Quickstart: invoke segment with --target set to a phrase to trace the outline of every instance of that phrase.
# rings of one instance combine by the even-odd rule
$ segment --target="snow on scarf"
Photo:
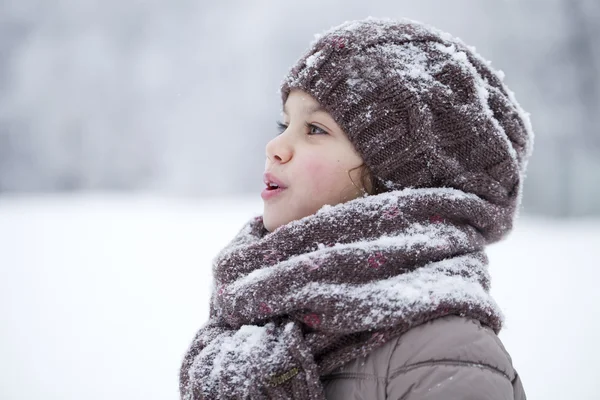
[[[261,216],[250,220],[226,248],[217,255],[213,264],[214,286],[210,307],[210,318],[196,335],[182,363],[180,374],[180,393],[183,400],[235,398],[244,399],[324,399],[320,377],[351,360],[368,353],[414,326],[445,315],[454,314],[477,319],[499,332],[502,321],[501,312],[489,294],[489,278],[484,246],[504,236],[512,227],[513,208],[494,205],[474,195],[448,188],[409,189],[360,198],[334,206],[324,206],[317,213],[282,226],[270,233],[264,227]]]

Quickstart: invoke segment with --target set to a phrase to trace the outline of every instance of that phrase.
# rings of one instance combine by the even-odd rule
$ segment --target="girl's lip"
[[[267,187],[272,183],[276,184],[279,188],[285,189],[287,186],[275,176],[269,172],[265,172],[263,176],[264,183],[265,183]]]
[[[270,189],[266,188],[262,191],[261,196],[264,201],[268,200],[276,196],[284,191],[286,189],[279,187],[281,188],[274,189]]]

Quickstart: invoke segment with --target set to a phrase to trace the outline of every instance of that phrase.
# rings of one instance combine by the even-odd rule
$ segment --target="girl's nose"
[[[273,163],[277,163],[284,164],[288,162],[292,157],[292,150],[290,145],[286,143],[282,136],[280,135],[267,143],[266,148],[266,155],[268,159]]]

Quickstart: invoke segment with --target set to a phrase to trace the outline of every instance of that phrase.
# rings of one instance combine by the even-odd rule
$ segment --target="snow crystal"
[[[490,95],[488,88],[492,89],[487,81],[485,81],[470,62],[465,52],[457,50],[456,45],[452,44],[447,46],[442,44],[436,43],[436,48],[441,51],[450,55],[457,63],[461,68],[466,69],[475,81],[476,89],[482,111],[485,115],[493,124],[499,134],[500,138],[504,141],[506,149],[517,165],[518,156],[515,149],[503,128],[495,117],[488,100]]]
[[[324,56],[323,52],[320,50],[306,57],[305,62],[305,67],[300,71],[296,77],[291,74],[286,76],[283,83],[287,83],[291,87],[298,85],[298,83],[307,77],[309,73],[314,74],[318,74],[318,71],[314,68],[317,64]]]
[[[426,80],[429,84],[433,83],[431,72],[436,72],[436,69],[427,69],[428,58],[427,54],[419,47],[411,43],[401,45],[391,44],[381,47],[380,51],[385,55],[390,57],[390,59],[395,61],[396,67],[396,73],[402,77],[407,76],[418,81],[419,87],[413,87],[409,86],[410,90],[427,89],[422,86]],[[436,68],[439,69],[438,65]]]
[[[321,57],[322,53],[322,51],[317,51],[306,59],[306,66],[307,68],[311,68],[315,66],[318,61]]]
[[[220,393],[228,398],[247,393],[252,382],[247,374],[258,361],[266,367],[267,374],[273,371],[280,365],[289,362],[290,356],[286,349],[294,333],[295,322],[288,322],[283,328],[279,327],[273,322],[269,322],[263,326],[251,325],[243,325],[235,331],[227,330],[222,331],[215,335],[212,331],[205,331],[199,339],[206,345],[195,359],[188,373],[192,379],[199,375],[207,378],[201,382],[206,393],[224,389],[220,385],[225,374],[232,385],[227,393]],[[236,371],[233,375],[228,371]],[[276,331],[281,331],[279,335]]]
[[[395,276],[388,279],[360,284],[334,284],[319,282],[312,282],[303,287],[286,297],[285,301],[316,299],[322,297],[335,298],[335,307],[341,310],[349,304],[356,304],[356,300],[361,304],[369,304],[363,309],[367,314],[362,321],[362,328],[370,327],[379,328],[405,317],[410,313],[416,313],[430,308],[432,304],[439,304],[447,302],[458,303],[479,304],[490,309],[494,309],[501,315],[501,311],[494,301],[481,285],[477,282],[475,278],[467,279],[462,276],[449,274],[444,271],[451,270],[464,270],[466,263],[483,270],[487,267],[471,255],[431,263],[412,272]]]
[[[232,353],[236,353],[236,357],[241,358],[246,358],[260,342],[265,333],[264,327],[247,325],[243,325],[229,337],[219,337],[208,344],[204,351],[209,352],[214,352],[216,347],[219,350],[213,362],[213,367],[210,374],[210,378],[218,379],[224,364],[225,358]]]
[[[370,240],[363,240],[342,244],[338,243],[331,247],[319,247],[317,250],[297,255],[274,265],[257,269],[240,278],[227,287],[227,292],[239,294],[249,286],[268,279],[273,275],[281,273],[286,273],[295,268],[303,262],[326,257],[334,253],[338,254],[355,253],[358,249],[366,253],[387,249],[406,250],[419,246],[428,249],[434,249],[444,245],[449,245],[449,237],[455,237],[467,241],[466,234],[455,227],[442,224],[435,224],[427,225],[415,224],[403,234],[396,236],[383,236]]]
[[[505,74],[503,70],[497,70],[497,74],[501,81],[504,81],[505,77]]]
[[[365,211],[369,208],[379,211],[383,207],[401,200],[423,200],[430,197],[439,196],[442,200],[453,201],[457,200],[459,201],[463,200],[482,201],[477,195],[449,187],[433,188],[408,188],[382,193],[376,196],[370,196],[351,200],[347,202],[334,205],[325,205],[318,210],[316,214],[339,212],[342,213],[348,210],[359,206],[363,208],[361,211]],[[302,225],[307,221],[303,220],[294,221],[299,225]]]
[[[343,213],[353,209],[359,209],[361,213],[376,215],[385,207],[399,202],[405,202],[423,200],[432,197],[439,197],[441,201],[461,201],[484,202],[477,195],[449,187],[433,188],[414,188],[408,187],[387,192],[374,196],[370,196],[360,197],[346,202],[333,205],[327,204],[323,205],[316,213],[290,222],[286,224],[285,229],[295,230],[304,227],[306,223],[313,219],[315,215]],[[393,182],[387,181],[388,188],[393,188],[396,186]],[[280,226],[275,230],[266,235],[272,235],[284,226]]]

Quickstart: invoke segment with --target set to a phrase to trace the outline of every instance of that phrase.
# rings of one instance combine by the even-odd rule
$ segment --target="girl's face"
[[[263,221],[266,229],[271,232],[280,226],[315,213],[324,205],[335,205],[358,197],[363,194],[360,178],[362,159],[343,131],[326,111],[322,110],[318,102],[311,95],[299,90],[292,90],[285,104],[280,125],[281,133],[266,144],[265,182],[278,181],[283,189],[265,189],[262,194],[264,205]]]

